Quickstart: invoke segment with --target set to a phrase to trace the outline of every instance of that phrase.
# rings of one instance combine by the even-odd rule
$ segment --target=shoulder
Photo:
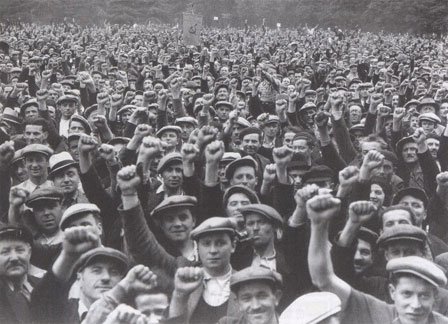
[[[225,316],[219,320],[217,324],[242,324],[245,322],[240,318],[238,318],[229,316]]]

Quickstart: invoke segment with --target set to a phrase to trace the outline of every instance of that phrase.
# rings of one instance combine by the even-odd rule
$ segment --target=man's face
[[[372,142],[362,142],[360,146],[362,155],[364,157],[369,151],[374,150],[380,150],[381,148],[381,147],[380,143],[374,141]]]
[[[440,112],[439,110],[440,116],[441,117],[446,119],[448,114],[448,103],[442,103],[440,106]]]
[[[191,133],[195,128],[193,124],[187,123],[180,123],[178,126],[182,129],[181,136],[182,140],[185,142],[187,142],[189,138]]]
[[[239,141],[239,135],[243,128],[242,126],[238,124],[234,124],[232,131],[232,138],[234,143],[238,143]]]
[[[431,154],[434,159],[435,159],[439,158],[437,156],[440,145],[440,141],[438,139],[432,138],[428,138],[427,140],[426,138],[426,143]]]
[[[195,227],[195,221],[192,215],[190,210],[183,208],[176,208],[174,209],[170,209],[169,213],[165,213],[162,215],[160,215],[160,224],[163,232],[168,239],[175,243],[188,241],[191,230]]]
[[[407,240],[402,240],[398,241],[390,242],[385,249],[384,254],[385,252],[385,258],[387,262],[392,259],[399,258],[409,256],[418,256],[423,257],[423,247],[421,243],[415,241]]]
[[[274,122],[273,122],[266,124],[264,128],[264,131],[267,137],[273,138],[277,135],[278,129],[278,123]]]
[[[45,155],[38,153],[30,153],[25,156],[25,165],[29,176],[35,178],[43,177],[47,174],[48,162],[48,161]]]
[[[72,140],[68,142],[68,150],[74,160],[77,162],[79,161],[79,154],[78,145],[79,139],[72,139]]]
[[[418,117],[416,116],[411,116],[410,121],[410,126],[412,130],[414,130],[418,128]]]
[[[227,89],[223,87],[221,87],[218,91],[216,96],[218,101],[227,101],[229,97],[229,93]]]
[[[62,115],[65,119],[69,119],[75,112],[77,107],[76,103],[72,101],[64,101],[60,103],[59,108],[62,114]]]
[[[30,106],[26,108],[24,112],[24,116],[26,120],[30,120],[38,117],[38,107],[34,106]]]
[[[58,98],[59,95],[57,94],[59,93],[54,90],[50,89],[48,92],[48,95],[49,99],[50,99],[56,102]]]
[[[371,244],[361,239],[358,239],[358,241],[356,251],[354,257],[354,269],[356,274],[358,275],[362,274],[373,264],[372,251]]]
[[[156,293],[154,294],[139,294],[135,299],[135,303],[136,309],[143,313],[146,317],[146,324],[158,324],[162,320],[166,318],[166,311],[169,306],[169,300],[167,295],[162,293]]]
[[[19,280],[27,274],[30,263],[31,253],[31,247],[29,244],[22,241],[11,239],[2,239],[0,242],[0,277],[6,278],[12,280]]]
[[[78,273],[78,278],[82,295],[91,303],[99,299],[103,294],[111,289],[123,278],[123,274],[122,270],[118,264],[110,259],[102,258],[98,258],[89,265],[85,267],[82,271]]]
[[[313,125],[314,123],[314,116],[316,115],[316,111],[313,109],[306,109],[303,113],[303,119],[307,125]]]
[[[399,202],[400,205],[405,206],[410,208],[416,217],[416,223],[415,225],[420,227],[425,219],[426,219],[426,212],[423,201],[419,199],[409,195],[407,195],[402,198]]]
[[[432,113],[436,114],[436,110],[433,106],[429,105],[426,105],[422,107],[420,111],[420,114],[427,113]]]
[[[269,243],[273,242],[275,238],[275,229],[273,225],[265,217],[255,213],[250,213],[245,216],[245,222],[246,228],[250,238],[251,238],[254,246],[262,248],[267,247]]]
[[[224,271],[230,264],[230,258],[235,249],[235,245],[228,233],[220,232],[213,232],[211,233],[202,235],[198,240],[198,254],[203,266],[206,270],[219,271]]]
[[[286,132],[288,133],[285,133],[283,141],[283,145],[285,145],[289,147],[290,148],[292,148],[293,142],[293,138],[295,137],[295,133],[291,132]]]
[[[298,153],[306,158],[307,158],[310,156],[311,152],[310,148],[306,140],[304,139],[297,139],[293,141],[292,149],[293,147],[294,152]]]
[[[76,193],[78,186],[80,182],[78,171],[75,167],[69,167],[58,172],[54,175],[53,182],[56,187],[62,190],[64,195],[68,195]]]
[[[250,200],[245,194],[241,193],[233,193],[228,199],[226,207],[226,214],[229,218],[233,216],[238,215],[238,217],[237,221],[244,221],[241,214],[238,210],[242,207],[251,204]]]
[[[97,216],[96,218],[91,212],[86,212],[86,213],[79,215],[66,224],[66,228],[69,228],[79,226],[92,226],[96,228],[101,235],[102,231],[102,225],[99,221]]]
[[[414,276],[400,277],[395,287],[390,283],[389,288],[390,294],[393,301],[401,323],[410,323],[414,324],[421,323],[428,323],[428,317],[432,311],[436,296],[437,289],[429,283],[421,279]]]
[[[412,225],[412,221],[411,216],[408,211],[404,210],[392,210],[383,214],[382,221],[382,225],[383,229],[392,227],[399,224],[405,224]]]
[[[17,179],[19,183],[24,181],[28,179],[28,173],[23,159],[21,159],[13,164],[12,167],[13,177],[15,177]]]
[[[370,196],[370,200],[377,208],[378,209],[382,207],[384,202],[385,196],[385,194],[382,188],[382,187],[377,184],[372,184],[371,187]]]
[[[32,144],[44,144],[47,138],[48,134],[48,133],[44,131],[42,126],[40,125],[26,125],[24,133],[24,137],[26,141],[27,145]]]
[[[166,143],[169,148],[172,148],[178,145],[178,136],[176,132],[172,131],[166,131],[161,134],[161,140]]]
[[[267,283],[260,281],[253,281],[242,284],[237,293],[238,304],[240,309],[248,323],[255,324],[267,324],[275,322],[276,314],[276,306],[278,306],[281,294],[277,291],[274,292],[272,287]]]
[[[430,121],[424,120],[422,121],[421,122],[421,126],[423,130],[426,135],[432,133],[434,130],[436,126],[436,124]]]
[[[392,98],[392,106],[394,107],[398,107],[399,103],[399,97],[398,95],[394,95]]]
[[[257,133],[251,133],[253,134],[248,134],[243,137],[242,141],[241,146],[245,153],[252,155],[256,154],[261,145],[260,140],[260,135]]]
[[[377,168],[373,170],[373,174],[378,177],[385,179],[386,181],[390,181],[394,173],[394,167],[392,162],[388,160],[384,159],[382,164]]]
[[[407,143],[403,146],[402,153],[403,159],[405,163],[414,163],[418,161],[417,150],[417,144],[415,143]]]
[[[254,168],[250,166],[243,166],[236,168],[236,169],[231,179],[229,184],[234,185],[240,184],[245,186],[251,189],[254,189],[257,184],[257,180],[256,173]]]
[[[36,202],[33,206],[33,211],[36,223],[40,231],[45,234],[54,234],[59,230],[59,226],[60,220],[62,216],[62,212],[61,203],[57,201],[47,200],[42,200]]]
[[[350,113],[350,120],[352,124],[356,124],[359,123],[362,117],[362,108],[356,105],[352,105],[354,106],[351,106],[349,111]]]
[[[182,163],[171,163],[173,164],[169,164],[161,174],[163,181],[164,185],[171,189],[178,188],[182,185],[183,177],[183,168]]]
[[[229,116],[229,114],[231,110],[228,106],[220,105],[216,110],[217,115],[220,120],[223,121],[228,120]]]

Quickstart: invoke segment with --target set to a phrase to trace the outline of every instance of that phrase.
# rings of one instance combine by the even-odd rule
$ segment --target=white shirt
[[[64,137],[66,138],[68,137],[68,133],[69,127],[70,119],[65,120],[61,118],[60,122],[59,123],[59,134]]]
[[[276,271],[276,252],[274,249],[274,252],[272,256],[267,257],[263,257],[259,255],[254,251],[254,254],[252,262],[252,266],[261,266],[268,269]]]
[[[222,276],[214,277],[207,273],[204,268],[204,288],[203,297],[205,302],[209,305],[215,307],[221,305],[227,301],[228,301],[230,294],[230,278],[232,273],[232,269],[226,274]]]

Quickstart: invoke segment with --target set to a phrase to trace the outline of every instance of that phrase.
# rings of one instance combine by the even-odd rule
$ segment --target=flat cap
[[[88,251],[82,255],[78,261],[75,266],[76,271],[79,272],[92,263],[95,259],[100,258],[105,258],[117,262],[122,268],[123,275],[126,273],[129,267],[130,263],[128,258],[125,254],[118,250],[112,248],[106,247],[98,247]]]
[[[159,173],[163,172],[168,165],[173,162],[183,163],[182,162],[182,155],[178,152],[171,152],[173,153],[169,153],[162,157],[159,162],[157,168],[157,172]]]
[[[407,187],[400,190],[395,194],[392,201],[392,205],[396,205],[399,204],[401,199],[406,196],[411,196],[418,199],[422,201],[425,207],[425,209],[428,203],[428,198],[425,192],[422,190],[418,188],[411,187]]]
[[[341,310],[341,300],[337,295],[329,292],[313,292],[304,295],[298,298],[287,307],[279,317],[279,324],[317,324],[326,319],[340,312]]]
[[[225,232],[229,233],[233,237],[235,234],[235,225],[233,221],[229,218],[221,217],[211,217],[206,220],[194,229],[191,231],[190,235],[193,240],[197,240],[200,236],[205,234],[217,232]]]
[[[33,98],[26,101],[26,102],[22,104],[20,108],[22,113],[23,113],[25,109],[31,106],[39,107],[38,106],[38,104],[37,99]]]
[[[231,110],[235,109],[234,108],[233,104],[227,101],[219,101],[215,103],[215,109],[216,109],[221,106],[226,107]]]
[[[175,125],[178,126],[183,123],[189,124],[195,126],[193,127],[197,127],[198,125],[198,121],[194,118],[190,116],[184,116],[186,117],[181,117],[176,119],[175,121]]]
[[[19,125],[21,124],[18,114],[14,109],[7,107],[6,107],[3,112],[2,117],[1,115],[1,120],[4,121],[14,124]]]
[[[317,110],[317,106],[313,103],[311,102],[307,102],[309,103],[305,103],[299,110],[299,112],[302,112],[309,109]]]
[[[134,105],[129,104],[127,105],[126,105],[121,108],[117,111],[117,115],[119,115],[127,111],[133,112],[137,107]]]
[[[358,239],[360,239],[367,242],[373,247],[375,246],[378,239],[378,234],[371,230],[365,227],[361,227],[358,233]]]
[[[312,167],[307,171],[303,174],[302,179],[303,183],[317,182],[321,181],[330,180],[333,178],[334,174],[332,170],[328,167],[324,165],[317,165]]]
[[[157,131],[156,135],[157,137],[161,137],[164,132],[169,131],[173,131],[177,133],[179,135],[182,131],[182,129],[178,126],[173,125],[169,125],[161,128],[161,129]]]
[[[236,292],[241,285],[248,282],[257,281],[265,281],[269,282],[273,284],[279,288],[282,286],[283,281],[282,276],[278,272],[264,267],[258,266],[249,266],[233,274],[230,279],[230,287],[232,291]]]
[[[56,102],[58,104],[62,104],[60,103],[65,102],[67,101],[72,102],[79,103],[79,100],[80,101],[78,97],[70,94],[66,94],[68,95],[63,95],[58,98]]]
[[[437,111],[441,108],[440,107],[439,104],[432,98],[427,97],[422,99],[421,99],[419,104],[416,109],[419,113],[423,107],[428,106],[432,106],[436,112]]]
[[[424,113],[419,115],[418,120],[419,122],[423,121],[423,120],[432,122],[437,124],[441,124],[441,119],[435,114],[431,112],[427,113]]]
[[[249,121],[242,117],[238,117],[235,122],[237,124],[243,127],[251,127],[251,123]]]
[[[23,154],[22,156],[23,149],[20,149],[14,152],[14,156],[12,160],[11,159],[11,164],[13,164],[19,161],[23,160]]]
[[[246,186],[242,185],[233,185],[226,189],[223,195],[223,199],[222,199],[224,208],[227,204],[228,200],[232,195],[236,193],[240,193],[246,195],[252,204],[256,204],[260,203],[260,201],[256,193],[251,189]]]
[[[262,124],[265,125],[276,123],[279,123],[280,121],[279,117],[275,115],[264,113],[257,117],[257,121]]]
[[[416,106],[420,105],[420,101],[415,99],[411,99],[413,100],[408,101],[404,106],[405,109],[409,109],[410,107],[410,106],[414,105]]]
[[[394,274],[399,273],[411,274],[422,279],[436,287],[442,287],[446,285],[447,279],[442,269],[438,267],[435,263],[424,258],[416,256],[408,256],[406,257],[396,258],[389,261],[386,266],[387,271]]]
[[[171,209],[173,208],[177,208],[181,207],[186,208],[191,208],[196,206],[197,205],[197,201],[196,197],[192,196],[182,195],[174,195],[167,198],[166,198],[159,204],[155,207],[151,213],[152,216],[156,216],[161,213]]]
[[[54,153],[52,149],[45,145],[41,144],[31,144],[24,147],[21,155],[25,157],[28,154],[35,153],[39,153],[49,157]]]
[[[94,112],[98,110],[98,106],[99,105],[95,104],[93,105],[92,105],[88,107],[84,110],[84,114],[83,112],[84,117],[88,119],[90,115]]]
[[[69,134],[67,138],[67,142],[69,142],[73,140],[79,140],[80,136],[81,138],[82,133],[73,133]]]
[[[87,119],[79,115],[75,114],[76,115],[72,115],[70,119],[72,121],[76,121],[80,123],[85,129],[87,134],[90,134],[91,132],[91,128],[89,123]]]
[[[44,188],[40,188],[33,191],[30,195],[26,202],[26,205],[31,208],[32,208],[35,203],[39,201],[61,201],[63,198],[63,194],[58,188],[54,187],[46,187]]]
[[[232,178],[234,173],[237,168],[244,166],[248,166],[253,167],[257,172],[258,168],[257,162],[250,156],[246,156],[241,158],[240,158],[233,161],[226,166],[225,173],[225,177],[229,180]]]
[[[225,163],[229,163],[237,159],[241,158],[241,154],[237,152],[224,152],[223,157],[222,157],[220,162]]]
[[[49,177],[52,177],[57,172],[68,167],[75,166],[77,166],[78,163],[74,161],[73,157],[67,152],[60,152],[62,153],[55,154],[50,157],[49,162],[50,170]]]
[[[239,209],[241,213],[245,216],[251,213],[255,213],[265,217],[269,222],[273,223],[277,223],[277,225],[279,225],[283,224],[283,220],[281,216],[276,209],[275,209],[268,205],[258,203],[256,204],[252,204],[240,207]]]
[[[418,242],[423,244],[426,242],[427,236],[426,232],[419,228],[415,226],[407,224],[399,224],[389,228],[385,228],[383,232],[378,239],[377,243],[379,247],[383,247],[388,244],[392,242],[401,241],[413,241]]]
[[[0,225],[0,240],[5,239],[11,239],[23,241],[30,244],[31,245],[33,245],[33,238],[32,234],[26,227],[18,225],[6,224],[2,224],[4,225]]]
[[[249,127],[245,128],[240,132],[239,137],[240,140],[243,140],[244,137],[250,134],[257,134],[261,137],[263,132],[262,131],[261,129],[251,126],[253,127]]]
[[[404,145],[408,143],[415,143],[415,142],[412,136],[407,136],[409,137],[405,137],[398,141],[396,145],[396,151],[399,156],[402,152]]]
[[[85,213],[100,213],[100,210],[97,205],[89,203],[79,203],[73,205],[66,209],[61,218],[60,225],[60,229],[63,230],[67,227],[69,222],[74,219],[80,214]]]

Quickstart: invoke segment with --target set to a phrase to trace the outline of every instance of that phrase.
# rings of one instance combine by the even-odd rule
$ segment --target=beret
[[[109,259],[115,261],[122,266],[123,274],[127,271],[130,265],[130,261],[126,255],[120,251],[112,248],[106,247],[98,247],[84,253],[77,262],[75,266],[76,271],[78,272],[82,270],[87,266],[91,264],[96,258],[100,257]]]
[[[231,162],[226,166],[225,173],[225,177],[229,180],[232,178],[234,173],[237,168],[244,166],[249,166],[254,168],[256,172],[258,171],[258,167],[257,163],[253,158],[249,156],[246,156],[235,160]]]
[[[265,217],[267,219],[272,223],[276,223],[279,225],[283,224],[283,220],[281,216],[276,209],[268,205],[258,203],[256,204],[252,204],[240,207],[239,210],[243,215],[244,216],[251,213],[255,213]]]
[[[418,188],[408,187],[400,190],[395,194],[392,201],[392,205],[398,205],[401,199],[406,196],[411,196],[418,199],[422,201],[425,207],[425,209],[428,203],[428,198],[425,192]]]
[[[298,324],[317,324],[341,311],[341,300],[337,295],[330,292],[313,292],[304,295],[298,298],[287,307],[279,317],[279,324],[289,324],[293,323]]]
[[[122,144],[126,144],[129,143],[130,139],[131,138],[125,137],[114,137],[107,143],[110,145]]]
[[[423,244],[426,242],[427,236],[426,232],[419,228],[415,226],[407,224],[399,224],[389,228],[385,228],[383,232],[378,239],[377,243],[379,247],[383,247],[388,244],[392,242],[399,241],[415,241]]]
[[[222,198],[224,209],[227,204],[229,199],[232,195],[236,193],[240,193],[246,195],[252,204],[259,203],[260,203],[260,201],[256,193],[251,189],[246,186],[242,185],[233,185],[226,189],[223,195],[223,200]]]
[[[74,161],[73,157],[67,152],[60,152],[62,153],[55,154],[50,157],[49,162],[50,171],[49,176],[50,177],[54,175],[54,173],[65,168],[78,165],[78,163]]]
[[[365,227],[361,227],[358,233],[358,239],[360,239],[367,242],[373,247],[375,246],[378,239],[378,234],[371,230]]]
[[[236,152],[224,152],[223,157],[222,157],[220,162],[225,163],[229,163],[237,159],[241,158],[241,154]]]
[[[23,241],[30,244],[31,245],[33,245],[33,238],[32,234],[26,227],[18,225],[6,224],[2,224],[4,225],[0,225],[0,240],[5,239],[14,239]]]
[[[71,101],[77,103],[79,103],[79,99],[78,97],[73,95],[67,94],[68,95],[63,95],[58,98],[56,102],[58,104],[59,104],[65,101]]]
[[[441,120],[436,114],[429,112],[431,113],[424,113],[419,116],[418,119],[419,122],[424,120],[432,122],[437,124],[441,124]]]
[[[164,132],[169,131],[173,131],[177,133],[179,135],[182,131],[182,129],[178,126],[170,125],[162,127],[160,130],[157,131],[156,135],[157,137],[161,137]]]
[[[242,129],[239,135],[240,140],[241,140],[247,135],[254,134],[258,134],[261,138],[262,134],[262,130],[256,127],[249,127]]]
[[[394,274],[399,273],[406,273],[420,278],[433,285],[437,287],[442,287],[446,285],[447,279],[442,269],[440,268],[433,262],[418,256],[408,256],[406,257],[396,258],[389,261],[386,266],[387,271]]]
[[[265,281],[273,283],[276,287],[281,288],[283,281],[281,274],[276,271],[264,267],[258,266],[250,266],[243,269],[232,274],[230,280],[230,287],[233,292],[237,291],[240,286],[245,283],[255,281]]]
[[[308,171],[303,174],[302,179],[303,183],[315,182],[327,180],[332,179],[334,175],[332,170],[328,167],[324,165],[317,165],[312,167],[308,170]]]
[[[175,125],[178,126],[180,125],[178,124],[187,123],[193,125],[195,127],[199,126],[198,125],[198,121],[194,118],[190,116],[185,116],[187,117],[181,117],[176,119],[175,121]]]
[[[182,195],[174,195],[166,198],[159,204],[155,207],[151,213],[151,216],[156,216],[162,212],[169,210],[173,208],[177,208],[181,207],[188,208],[194,207],[197,205],[197,201],[196,197],[192,196]]]
[[[219,101],[215,103],[215,107],[216,109],[221,106],[223,106],[229,108],[231,110],[235,109],[234,108],[233,104],[227,101]]]
[[[233,221],[229,218],[221,217],[212,217],[207,219],[194,229],[191,231],[190,235],[193,240],[197,240],[200,236],[205,234],[217,232],[225,232],[229,233],[233,237],[235,234],[235,225]]]
[[[24,158],[27,154],[36,153],[40,153],[45,155],[48,157],[49,157],[54,153],[52,149],[45,145],[41,144],[29,144],[22,149],[22,156],[24,156]]]
[[[419,113],[424,106],[431,106],[437,111],[438,111],[440,107],[438,103],[433,99],[428,97],[421,99],[419,104],[416,109]]]
[[[66,209],[61,218],[60,225],[60,229],[63,230],[68,226],[68,222],[76,216],[83,213],[100,213],[100,209],[95,204],[87,203],[79,203],[73,205]]]
[[[47,187],[43,188],[40,188],[33,191],[30,195],[26,202],[26,205],[31,208],[33,208],[33,204],[37,202],[38,201],[61,201],[63,198],[63,193],[58,188],[54,187]]]
[[[157,168],[157,172],[159,173],[163,172],[166,167],[167,167],[169,163],[173,162],[177,162],[182,163],[182,155],[178,152],[174,152],[167,154],[161,158],[158,164]]]
[[[72,115],[70,119],[72,121],[76,121],[82,124],[82,125],[85,129],[87,134],[90,134],[91,132],[91,128],[89,123],[86,118],[83,117],[79,115],[75,114],[76,115]]]

